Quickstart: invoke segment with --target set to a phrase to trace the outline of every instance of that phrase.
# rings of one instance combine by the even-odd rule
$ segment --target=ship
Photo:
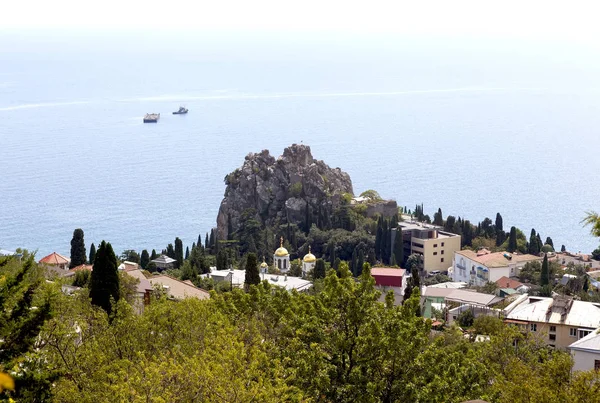
[[[145,115],[143,121],[145,123],[157,123],[160,117],[160,113],[149,113]]]
[[[182,106],[180,106],[178,110],[179,111],[171,112],[175,115],[182,114],[186,114],[188,113],[188,109]]]

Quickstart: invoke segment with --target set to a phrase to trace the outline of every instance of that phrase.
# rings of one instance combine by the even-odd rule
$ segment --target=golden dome
[[[316,262],[316,258],[311,252],[311,248],[309,245],[309,250],[308,254],[304,256],[303,261],[304,262],[308,263],[312,263]]]
[[[262,268],[268,268],[268,264],[264,261],[263,261],[260,266]]]
[[[283,237],[281,237],[280,240],[280,246],[275,252],[275,256],[280,257],[290,256],[289,255],[289,253],[286,248],[283,247]]]

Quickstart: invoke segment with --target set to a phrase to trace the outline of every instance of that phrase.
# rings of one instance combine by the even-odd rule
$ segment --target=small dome
[[[289,253],[286,248],[282,247],[280,247],[275,251],[275,255],[279,257],[284,257],[289,255]]]
[[[268,268],[268,264],[264,261],[263,261],[260,266],[262,268]]]
[[[304,256],[303,261],[307,263],[311,263],[316,262],[316,258],[312,253],[308,253],[308,254]]]

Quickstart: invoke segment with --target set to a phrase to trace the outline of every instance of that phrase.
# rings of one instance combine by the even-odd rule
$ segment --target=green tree
[[[591,226],[591,234],[596,237],[600,237],[600,215],[597,213],[593,211],[587,211],[585,217],[582,221],[586,227],[587,225]]]
[[[179,238],[177,236],[174,242],[175,246],[174,251],[175,256],[174,259],[176,259],[178,268],[182,266],[183,264],[184,258],[184,254],[182,240]]]
[[[90,247],[89,258],[89,264],[93,264],[94,260],[95,260],[96,248],[93,242]]]
[[[553,241],[551,237],[547,237],[547,240],[546,238],[545,244],[551,245],[554,250],[554,246]]]
[[[80,287],[88,287],[89,285],[90,280],[91,276],[91,270],[87,270],[83,269],[85,270],[78,270],[75,274],[75,278],[73,281],[73,286]]]
[[[549,285],[550,276],[549,269],[548,257],[547,254],[544,254],[544,257],[542,265],[540,280],[540,284],[541,286],[545,286]]]
[[[140,263],[141,268],[145,270],[147,267],[150,261],[150,256],[147,250],[145,249],[141,252]]]
[[[442,226],[444,225],[444,222],[441,208],[440,207],[436,213],[434,213],[433,225]]]
[[[592,251],[592,255],[593,259],[598,260],[600,260],[600,247],[599,247]]]
[[[404,258],[404,250],[402,233],[401,228],[402,227],[398,226],[395,233],[394,241],[393,254],[395,258],[397,264],[402,267],[403,266]]]
[[[221,249],[217,254],[216,259],[216,264],[217,270],[225,270],[229,268],[229,257],[226,250],[225,249]]]
[[[125,250],[121,253],[120,258],[121,261],[127,261],[135,263],[140,263],[140,256],[135,250],[129,249],[130,250]]]
[[[246,288],[248,289],[250,285],[258,285],[260,282],[260,275],[259,271],[257,258],[256,254],[252,253],[248,253],[246,260],[245,277],[244,283]]]
[[[97,251],[94,264],[94,269],[92,272],[90,284],[90,296],[92,304],[102,308],[105,312],[110,313],[112,309],[112,304],[111,299],[116,303],[119,299],[119,278],[117,270],[117,260],[112,247],[110,243],[102,241]]]
[[[313,274],[314,279],[320,279],[325,277],[325,262],[320,258],[316,260],[316,261]]]
[[[86,263],[86,250],[84,240],[84,233],[82,229],[79,228],[74,230],[73,235],[71,242],[71,250],[70,255],[71,259],[69,267],[72,268]]]
[[[503,221],[502,216],[498,213],[497,213],[495,221],[496,241],[496,246],[499,246],[503,244],[505,240],[506,235],[503,229]]]
[[[186,248],[184,260],[188,260],[190,255],[190,250],[188,246],[186,246]],[[195,245],[192,246],[195,247]]]
[[[512,253],[516,251],[518,247],[517,244],[517,232],[516,227],[512,226],[510,232],[508,246],[507,251],[508,249],[508,252]]]
[[[151,256],[150,255],[150,260],[155,260],[158,256],[155,250],[156,249],[152,249]]]

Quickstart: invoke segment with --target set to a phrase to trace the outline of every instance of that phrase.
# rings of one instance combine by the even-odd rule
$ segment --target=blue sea
[[[29,33],[0,32],[0,248],[38,250],[38,258],[54,251],[68,255],[73,229],[83,228],[87,246],[107,239],[118,253],[125,249],[163,249],[178,236],[188,245],[213,227],[225,187],[223,177],[241,165],[246,154],[268,149],[276,156],[292,143],[310,144],[314,157],[350,173],[356,195],[370,188],[411,208],[420,202],[431,217],[436,209],[477,222],[501,212],[506,231],[514,224],[528,235],[532,228],[572,251],[590,252],[600,244],[580,223],[587,210],[600,210],[600,98],[598,53],[569,44],[504,42],[457,38],[303,36],[188,34],[182,37],[150,33],[125,34]],[[149,112],[161,112],[159,124],[142,124],[142,116]],[[188,116],[171,115],[181,104],[190,108]]]

